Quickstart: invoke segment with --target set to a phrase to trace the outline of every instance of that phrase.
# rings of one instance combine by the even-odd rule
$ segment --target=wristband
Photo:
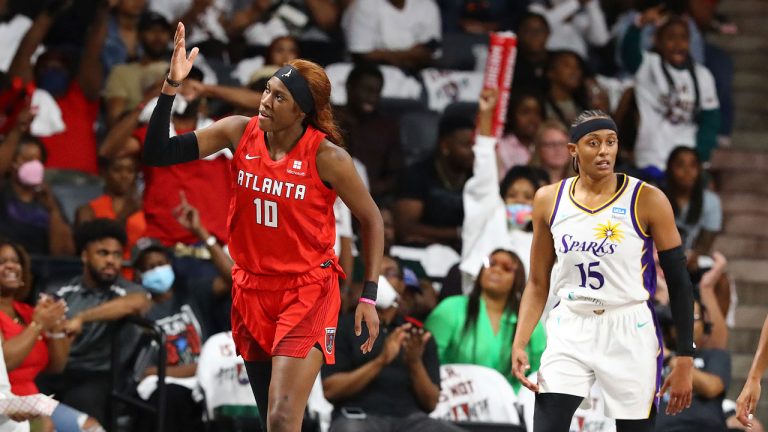
[[[176,81],[171,79],[169,74],[166,78],[166,82],[171,86],[176,88],[181,86],[182,82],[183,81]]]
[[[376,302],[377,301],[362,297],[359,300],[360,303],[364,303],[376,306]]]
[[[217,240],[215,236],[211,235],[205,240],[206,245],[210,248],[214,247],[217,243]]]
[[[375,305],[377,297],[378,286],[376,282],[370,281],[365,281],[363,287],[362,293],[361,295],[361,299],[367,299],[373,301]]]

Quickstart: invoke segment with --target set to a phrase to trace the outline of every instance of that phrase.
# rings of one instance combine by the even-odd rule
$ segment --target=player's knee
[[[270,402],[270,404],[267,423],[269,432],[294,432],[300,428],[296,426],[301,425],[302,415],[294,415],[293,411],[287,402],[279,403],[281,402],[274,403]]]

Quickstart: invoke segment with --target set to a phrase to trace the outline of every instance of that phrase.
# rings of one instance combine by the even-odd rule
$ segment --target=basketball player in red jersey
[[[383,252],[383,226],[380,213],[358,175],[347,152],[338,146],[340,134],[334,122],[330,104],[330,82],[321,67],[309,61],[294,60],[282,67],[267,83],[257,117],[231,116],[218,121],[209,127],[168,139],[169,123],[174,97],[191,68],[198,51],[195,47],[187,57],[183,24],[178,24],[169,74],[148,127],[144,155],[145,163],[161,166],[195,160],[226,149],[233,151],[232,171],[234,192],[229,211],[229,249],[234,261],[232,321],[233,335],[239,354],[243,356],[262,419],[270,432],[299,431],[310,390],[323,362],[334,363],[334,344],[340,301],[338,279],[343,273],[334,254],[335,226],[333,206],[337,193],[360,222],[365,255],[366,283],[356,311],[355,332],[359,335],[364,320],[371,336],[360,346],[363,353],[369,352],[378,333],[378,319],[375,309],[376,283]]]

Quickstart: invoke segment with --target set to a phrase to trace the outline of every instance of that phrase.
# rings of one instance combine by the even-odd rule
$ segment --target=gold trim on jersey
[[[578,202],[574,196],[576,184],[580,176],[574,178],[569,188],[568,196],[574,206],[583,212],[589,214],[594,215],[604,210],[620,198],[628,188],[629,179],[626,174],[621,174],[623,178],[623,181],[621,185],[611,198],[601,205],[595,208],[591,208]]]

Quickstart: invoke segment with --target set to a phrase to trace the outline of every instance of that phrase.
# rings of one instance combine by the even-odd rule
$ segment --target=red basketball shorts
[[[305,358],[312,347],[318,344],[321,348],[326,364],[335,364],[335,345],[336,329],[340,307],[340,298],[338,277],[334,275],[305,286],[283,290],[263,290],[239,286],[234,282],[232,288],[233,302],[231,315],[233,336],[238,353],[247,361],[267,361],[276,356],[283,356]]]

